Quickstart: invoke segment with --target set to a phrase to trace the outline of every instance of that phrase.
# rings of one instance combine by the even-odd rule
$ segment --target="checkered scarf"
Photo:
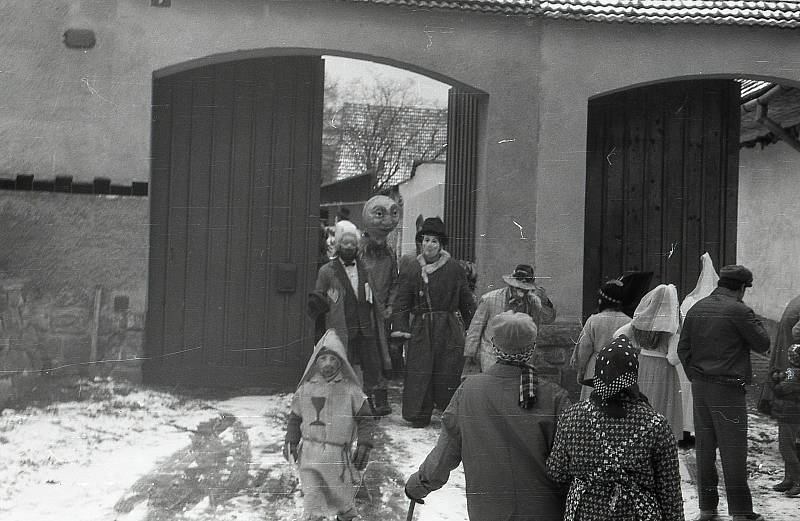
[[[538,382],[534,367],[529,363],[534,353],[533,347],[522,353],[514,354],[510,354],[500,350],[497,346],[494,346],[493,353],[497,358],[498,363],[519,367],[523,369],[522,373],[520,377],[519,406],[524,409],[531,408],[536,402],[537,398],[536,394]]]

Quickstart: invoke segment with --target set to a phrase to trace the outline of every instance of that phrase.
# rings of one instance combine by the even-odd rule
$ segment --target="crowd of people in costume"
[[[718,520],[719,486],[716,461],[719,450],[729,513],[735,521],[765,519],[754,511],[747,479],[747,408],[744,395],[751,380],[750,351],[765,353],[771,344],[762,322],[741,299],[754,280],[751,271],[739,265],[722,266],[718,277],[706,253],[697,287],[681,303],[675,285],[660,284],[639,298],[631,317],[626,313],[629,296],[624,278],[606,281],[598,290],[597,312],[587,318],[570,360],[582,388],[576,404],[558,384],[539,377],[533,361],[540,326],[554,322],[557,311],[546,291],[537,284],[532,266],[520,263],[504,280],[505,286],[476,297],[474,265],[453,259],[447,249],[449,239],[440,217],[423,219],[416,235],[418,251],[396,258],[386,239],[399,220],[397,204],[388,197],[376,196],[364,206],[362,231],[345,218],[336,223],[332,256],[320,267],[315,290],[309,297],[309,312],[318,322],[318,341],[292,402],[283,454],[299,469],[306,519],[353,519],[356,515],[353,498],[373,444],[373,423],[392,412],[387,397],[387,379],[403,375],[402,416],[412,429],[429,427],[434,409],[441,411],[442,428],[437,444],[404,486],[412,508],[446,483],[452,470],[463,463],[470,520],[684,520],[677,444],[695,439],[699,521]],[[800,496],[800,462],[795,441],[800,431],[800,334],[800,296],[787,307],[772,354],[769,392],[763,399],[779,423],[780,451],[786,463],[784,479],[774,487],[790,496]]]

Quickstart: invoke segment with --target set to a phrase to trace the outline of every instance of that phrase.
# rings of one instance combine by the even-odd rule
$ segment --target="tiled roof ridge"
[[[448,110],[444,108],[405,105],[384,105],[362,102],[353,102],[347,101],[342,104],[343,111],[347,112],[346,107],[350,108],[351,107],[357,111],[360,110],[367,110],[384,108],[395,109],[405,112],[430,112],[439,114]]]
[[[511,15],[524,15],[555,19],[568,19],[588,21],[663,24],[702,24],[782,27],[787,28],[800,27],[800,2],[792,0],[575,0],[348,0],[348,1],[420,8],[471,11]]]

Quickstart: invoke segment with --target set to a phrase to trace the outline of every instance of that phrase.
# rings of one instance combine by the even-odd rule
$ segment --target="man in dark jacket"
[[[312,294],[309,308],[313,302],[321,301],[316,307],[316,311],[325,312],[326,328],[334,330],[346,346],[348,360],[361,368],[365,393],[377,415],[388,415],[391,411],[387,398],[386,385],[382,375],[382,362],[375,332],[377,319],[373,302],[373,294],[368,271],[363,262],[356,257],[360,233],[351,225],[337,231],[337,257],[321,267],[318,273],[315,290]]]
[[[735,521],[764,519],[752,511],[752,500],[747,480],[747,411],[745,399],[746,385],[751,383],[752,373],[749,351],[766,352],[770,343],[768,334],[753,310],[742,302],[746,288],[752,286],[752,272],[743,266],[729,265],[721,268],[718,286],[711,295],[697,302],[686,315],[678,347],[678,354],[688,377],[691,381],[694,400],[698,493],[701,512],[698,521],[709,521],[717,518],[718,492],[718,478],[715,464],[717,447],[719,448],[724,475],[729,511]]]
[[[442,416],[442,429],[437,444],[416,472],[407,480],[406,495],[420,504],[429,493],[439,489],[447,482],[450,472],[463,462],[467,486],[466,491],[469,520],[475,521],[549,521],[563,519],[567,490],[547,477],[546,459],[551,450],[555,436],[557,418],[570,404],[566,391],[553,383],[537,379],[530,361],[534,351],[537,329],[533,320],[528,314],[507,311],[490,319],[497,362],[484,373],[471,376],[459,387]]]

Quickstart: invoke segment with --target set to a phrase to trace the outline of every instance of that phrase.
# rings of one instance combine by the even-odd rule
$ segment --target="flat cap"
[[[721,268],[718,277],[738,281],[744,283],[746,287],[752,287],[753,275],[751,271],[745,267],[740,265],[726,265]]]
[[[538,332],[537,326],[531,317],[525,313],[517,312],[510,310],[494,316],[487,325],[487,329],[493,331],[492,343],[500,350],[508,354],[522,354],[527,352],[534,348]]]

